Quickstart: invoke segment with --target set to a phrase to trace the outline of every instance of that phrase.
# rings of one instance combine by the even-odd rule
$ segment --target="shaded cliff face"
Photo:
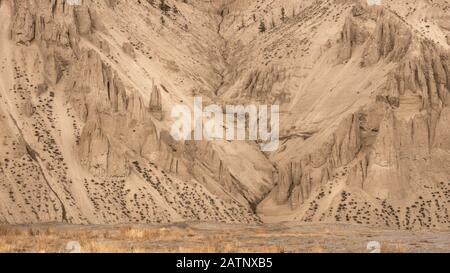
[[[19,223],[56,221],[74,223],[163,223],[187,220],[247,223],[265,221],[331,221],[400,228],[449,228],[450,168],[449,91],[450,87],[449,6],[445,1],[406,3],[382,0],[382,5],[369,6],[363,1],[227,1],[167,1],[167,7],[161,7],[158,1],[82,1],[77,7],[62,0],[1,0],[0,5],[0,92],[0,105],[3,145],[0,151],[0,222]],[[262,153],[258,144],[250,141],[175,141],[170,135],[172,106],[182,103],[191,104],[194,96],[202,96],[205,104],[280,104],[281,147],[273,153]],[[266,26],[266,32],[258,31],[262,21]]]
[[[447,121],[449,81],[448,46],[434,36],[416,35],[406,18],[384,7],[367,7],[356,4],[345,19],[342,31],[336,45],[329,48],[337,51],[337,62],[331,71],[322,70],[331,84],[316,83],[321,76],[316,74],[303,88],[307,93],[316,90],[322,95],[310,99],[314,107],[306,106],[309,111],[296,116],[301,122],[292,121],[296,130],[311,127],[307,132],[290,134],[281,153],[273,155],[274,161],[279,162],[275,178],[278,184],[267,199],[260,206],[260,212],[270,220],[293,219],[304,221],[342,221],[373,225],[385,225],[397,228],[448,227],[448,156],[444,148],[447,138],[443,124]],[[283,208],[291,211],[290,215],[282,216],[275,212]],[[351,81],[345,79],[344,72],[355,78]],[[325,53],[323,59],[329,61],[330,56]],[[336,72],[342,77],[335,80]],[[313,96],[302,94],[303,99]],[[335,106],[336,100],[340,102],[340,106]],[[350,96],[345,98],[344,91]]]
[[[140,3],[127,4],[116,1],[102,1],[98,3],[83,1],[81,6],[70,5],[64,1],[1,1],[2,33],[2,104],[5,148],[2,152],[1,222],[17,223],[62,221],[72,223],[163,223],[186,220],[196,220],[222,222],[259,222],[258,218],[252,211],[250,202],[255,202],[270,189],[270,181],[246,185],[231,181],[228,168],[221,165],[221,160],[211,148],[197,143],[190,145],[173,141],[167,131],[170,127],[169,121],[164,122],[164,114],[172,103],[178,103],[183,98],[171,92],[173,83],[159,77],[165,72],[174,74],[182,69],[170,58],[172,52],[166,48],[170,40],[155,41],[159,48],[152,48],[152,39],[164,33],[159,21],[160,10],[156,4]],[[206,35],[217,33],[214,28],[210,30],[209,26],[188,45],[203,51],[212,45],[200,42]],[[184,5],[185,12],[193,11],[195,16],[213,20],[208,7]],[[167,27],[172,36],[191,34],[183,30],[186,24]],[[194,71],[211,56],[201,56],[193,61],[193,68],[182,70]],[[199,161],[204,158],[214,169],[202,170]],[[183,12],[182,6],[178,12],[163,15],[170,21]],[[130,13],[143,15],[130,25]],[[193,55],[185,47],[175,54]],[[238,189],[242,192],[232,196],[229,191]],[[271,164],[263,162],[267,167],[267,174],[271,173]],[[143,30],[133,36],[136,27]],[[207,67],[199,70],[209,71],[213,69]]]

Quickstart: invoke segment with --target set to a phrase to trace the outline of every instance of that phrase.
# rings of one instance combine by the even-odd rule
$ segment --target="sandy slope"
[[[167,1],[170,11],[162,12],[157,4],[114,1],[84,1],[81,7],[73,7],[41,0],[26,2],[10,0],[1,2],[2,42],[0,46],[2,105],[5,140],[0,153],[2,173],[0,192],[0,221],[14,223],[54,221],[74,223],[147,223],[195,220],[226,222],[290,221],[311,222],[344,222],[404,229],[449,227],[450,135],[447,124],[449,118],[448,5],[445,1],[382,1],[382,6],[367,6],[365,1],[336,0],[312,1]],[[257,144],[249,141],[175,142],[168,133],[172,123],[170,112],[173,106],[181,103],[192,105],[193,96],[201,95],[205,104],[280,104],[281,147],[274,153],[262,153]],[[266,33],[258,32],[262,21],[267,27]],[[35,175],[31,182],[23,178],[28,175]],[[27,161],[28,171],[18,161]],[[12,138],[20,145],[13,147]]]

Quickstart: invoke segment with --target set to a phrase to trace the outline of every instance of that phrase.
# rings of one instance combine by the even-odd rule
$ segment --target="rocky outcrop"
[[[89,113],[104,112],[111,111],[111,113],[126,112],[127,108],[127,94],[123,83],[117,75],[117,73],[111,69],[111,67],[104,63],[96,52],[89,50],[83,52],[79,59],[72,64],[70,76],[67,80],[69,83],[66,91],[74,104],[78,113],[83,120],[87,120]]]
[[[331,176],[336,169],[347,165],[356,158],[362,146],[362,140],[360,118],[360,114],[355,114],[342,121],[335,132],[331,135],[327,137],[327,141],[323,143],[313,152],[306,155],[297,162],[289,162],[279,166],[274,174],[277,186],[275,190],[277,195],[277,201],[280,205],[288,200],[294,210],[307,200],[311,195],[313,191],[330,180]]]
[[[153,83],[153,86],[150,98],[149,106],[150,110],[157,119],[162,120],[163,118],[162,100],[161,95],[160,88],[159,90],[158,86]]]
[[[339,54],[339,59],[342,61],[346,61],[352,57],[353,51],[356,46],[363,44],[366,40],[368,35],[367,31],[360,27],[361,23],[360,18],[356,18],[364,14],[365,9],[361,6],[357,7],[359,8],[355,8],[352,14],[346,18],[343,30],[341,33],[340,42],[341,44]]]
[[[381,7],[376,6],[366,7],[358,5],[353,8],[353,12],[347,16],[340,39],[340,46],[339,59],[345,61],[351,58],[355,47],[364,44],[363,50],[364,57],[361,63],[364,66],[375,64],[382,59],[388,62],[396,62],[402,59],[406,54],[412,42],[412,35],[411,31],[405,24],[401,18]],[[365,27],[361,27],[371,20],[375,21],[376,25],[373,31]]]
[[[382,8],[377,11],[377,15],[375,33],[370,38],[365,49],[365,55],[363,63],[365,65],[370,65],[375,63],[382,59],[389,62],[390,61],[396,62],[401,60],[406,54],[412,42],[412,32],[398,16]]]
[[[273,65],[268,67],[240,71],[244,74],[242,83],[237,83],[237,87],[234,88],[240,92],[237,92],[232,95],[232,99],[243,100],[255,100],[261,102],[271,102],[278,101],[282,103],[289,101],[289,97],[284,88],[287,77],[287,73],[284,68]]]
[[[100,175],[108,174],[114,176],[127,176],[130,172],[128,159],[122,150],[120,154],[120,144],[113,141],[102,129],[102,125],[100,120],[91,120],[86,123],[83,129],[79,143],[79,149],[81,164],[86,167],[89,171],[95,175]]]
[[[413,55],[409,56],[407,60],[403,61],[399,66],[390,76],[388,85],[386,89],[385,93],[389,100],[394,102],[394,106],[399,106],[400,101],[400,97],[409,94],[414,94],[422,100],[421,104],[421,109],[428,110],[435,109],[449,105],[449,100],[448,96],[449,86],[448,74],[449,68],[448,54],[428,42],[423,42],[416,45],[416,51],[421,53],[417,56]]]
[[[39,1],[13,1],[13,23],[11,29],[12,39],[18,43],[29,43],[34,40],[38,40],[43,42],[52,43],[66,47],[75,46],[78,38],[80,28],[86,28],[85,24],[83,20],[75,21],[74,7],[65,5],[64,1],[53,1],[49,4],[48,1],[37,0]]]
[[[91,33],[93,29],[93,24],[89,8],[85,6],[79,6],[74,9],[74,17],[78,32],[81,35],[87,35]]]

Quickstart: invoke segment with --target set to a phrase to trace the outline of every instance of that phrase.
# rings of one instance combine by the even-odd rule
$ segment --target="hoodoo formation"
[[[447,0],[381,1],[344,0],[186,0],[132,0],[82,0],[78,3],[62,0],[0,0],[0,223],[14,224],[56,222],[75,224],[167,223],[183,221],[200,221],[221,223],[326,222],[347,223],[395,229],[450,228],[450,4]],[[280,147],[274,152],[262,152],[258,141],[177,141],[170,135],[172,107],[181,104],[190,105],[195,96],[201,96],[206,105],[280,105]]]

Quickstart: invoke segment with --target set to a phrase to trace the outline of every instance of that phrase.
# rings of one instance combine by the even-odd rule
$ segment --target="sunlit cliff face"
[[[79,224],[162,223],[192,220],[223,223],[298,222],[337,222],[404,229],[448,227],[450,166],[449,91],[449,6],[445,1],[383,1],[381,5],[368,5],[366,1],[329,0],[323,1],[269,0],[255,1],[163,1],[83,1],[76,5],[61,1],[36,1],[2,0],[0,6],[0,140],[0,222],[15,223],[60,222]],[[261,138],[177,139],[173,137],[171,113],[176,105],[187,105],[193,116],[192,101],[200,96],[204,105],[233,106],[279,106],[279,122],[267,128],[279,127],[276,150],[263,150]],[[240,132],[258,132],[245,121]],[[261,124],[261,116],[255,115],[255,124]],[[195,133],[193,125],[187,133]]]

